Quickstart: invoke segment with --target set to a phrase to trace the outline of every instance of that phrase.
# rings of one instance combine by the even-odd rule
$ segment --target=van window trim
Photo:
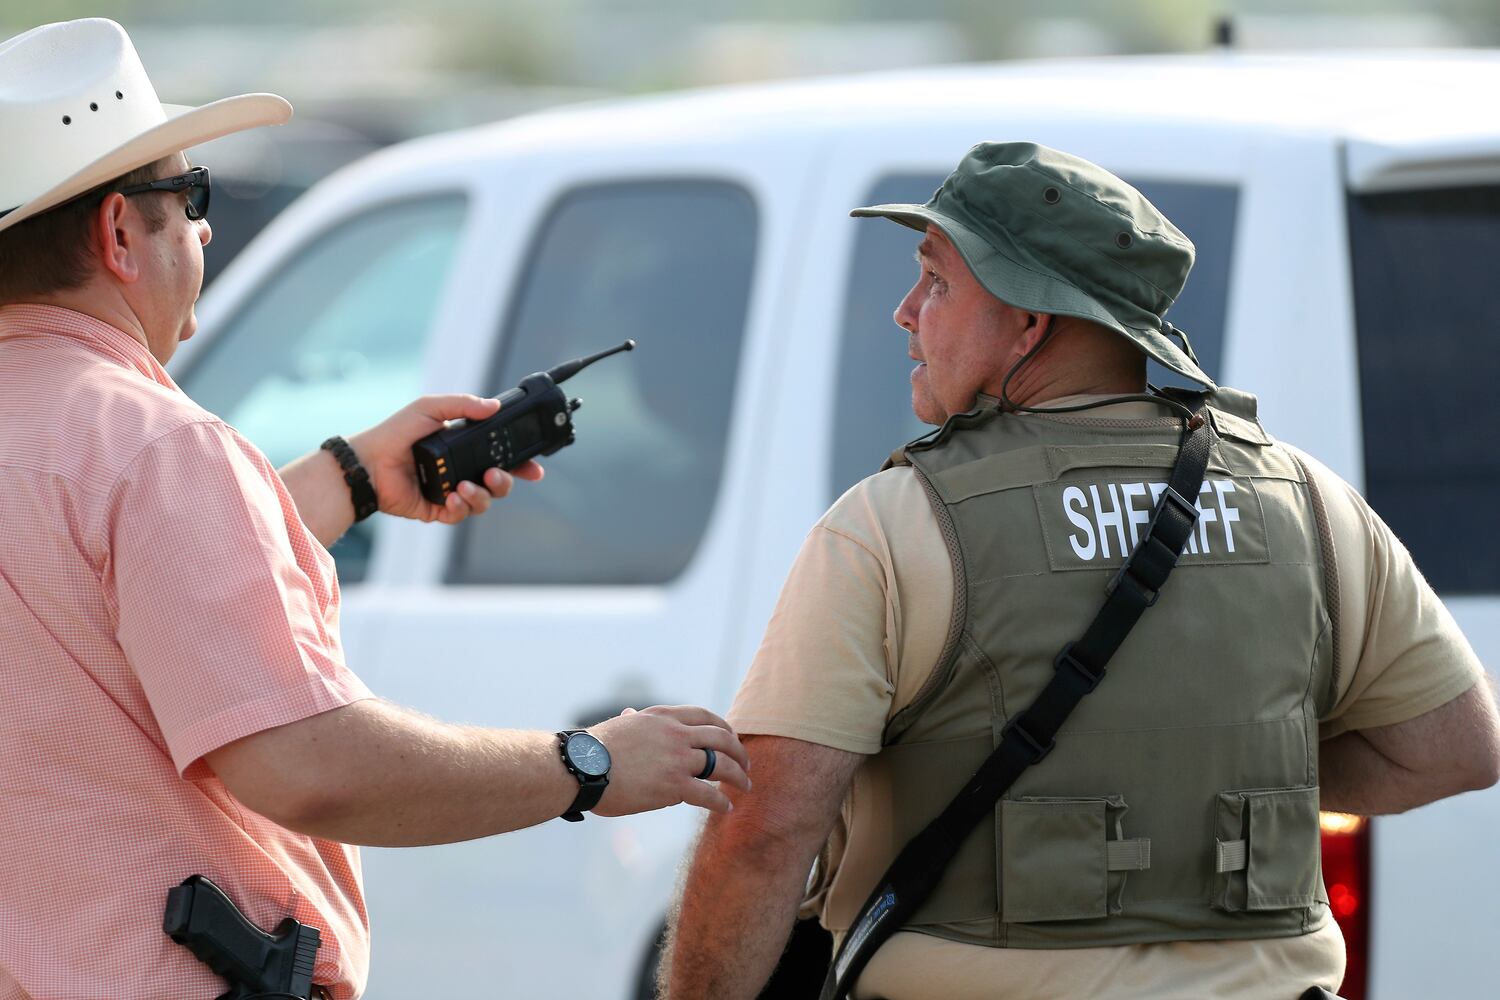
[[[528,287],[538,265],[538,248],[548,225],[567,202],[578,195],[607,188],[638,187],[671,187],[685,183],[732,187],[742,192],[748,199],[753,210],[754,234],[756,241],[756,268],[760,266],[760,237],[763,224],[761,204],[749,186],[738,180],[696,172],[689,174],[667,176],[657,173],[636,175],[624,174],[590,180],[574,180],[554,192],[534,215],[530,234],[522,246],[520,259],[523,263],[510,287],[502,290],[504,301],[496,334],[491,340],[491,353],[480,369],[484,374],[480,386],[498,384],[499,376],[509,361],[514,339],[511,335],[518,317],[524,290]],[[752,272],[750,285],[751,301],[753,305],[756,275]],[[553,364],[569,359],[556,359]]]
[[[350,223],[382,211],[452,198],[459,202],[463,210],[463,218],[455,234],[455,259],[461,253],[473,224],[475,199],[473,190],[465,186],[445,186],[375,199],[350,206],[343,212],[317,223],[285,252],[279,254],[277,266],[261,275],[256,282],[243,290],[236,298],[232,308],[220,318],[207,342],[190,356],[173,376],[179,385],[191,380],[196,369],[224,343],[223,331],[231,328],[249,305],[301,260],[309,248]],[[447,284],[453,280],[456,267],[451,267],[437,298],[439,305],[444,301]]]
[[[592,592],[613,594],[662,592],[680,584],[701,560],[705,542],[712,537],[724,497],[726,476],[733,472],[729,458],[737,434],[734,419],[746,375],[747,354],[751,350],[759,280],[764,267],[766,210],[746,174],[714,173],[699,169],[679,172],[643,170],[573,178],[556,188],[530,217],[530,231],[522,241],[516,279],[498,290],[503,304],[496,335],[490,339],[490,353],[478,368],[483,374],[477,391],[499,383],[499,377],[510,360],[515,340],[513,333],[525,291],[539,263],[537,249],[559,211],[575,196],[602,190],[653,188],[674,189],[686,184],[734,190],[744,196],[751,210],[752,263],[748,282],[746,307],[728,406],[724,448],[713,499],[692,556],[674,576],[660,581],[626,583],[517,581],[497,582],[471,582],[458,578],[461,532],[453,532],[445,545],[438,576],[439,585],[477,591],[546,588],[550,591]]]

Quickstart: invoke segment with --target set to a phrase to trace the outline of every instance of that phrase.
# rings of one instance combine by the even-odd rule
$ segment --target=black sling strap
[[[1110,583],[1106,601],[1081,638],[1064,646],[1054,661],[1055,673],[1033,703],[1006,722],[1000,743],[946,809],[906,845],[878,883],[831,963],[819,1000],[844,1000],[872,955],[889,936],[904,925],[931,892],[967,835],[1028,766],[1041,761],[1053,748],[1057,732],[1078,703],[1102,681],[1107,664],[1146,609],[1154,605],[1199,518],[1195,502],[1204,481],[1211,441],[1199,398],[1185,427],[1170,481],[1159,498],[1146,533]]]

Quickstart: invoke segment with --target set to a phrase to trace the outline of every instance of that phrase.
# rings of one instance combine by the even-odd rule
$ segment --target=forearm
[[[1483,679],[1446,704],[1400,724],[1349,732],[1319,744],[1321,798],[1324,809],[1371,815],[1402,812],[1451,795],[1488,787],[1500,780],[1500,719],[1497,715],[1492,684]]]
[[[660,978],[662,995],[670,1000],[755,998],[773,973],[786,944],[815,856],[826,840],[863,755],[792,738],[762,735],[746,737],[745,747],[756,763],[756,787],[734,797],[734,812],[710,818],[688,867],[677,906],[670,919]]]
[[[240,803],[291,830],[345,842],[376,846],[414,846],[467,840],[530,826],[561,816],[578,795],[578,779],[564,766],[555,733],[452,726],[371,698],[243,737],[205,755],[208,764]],[[609,782],[593,811],[602,816],[618,816],[685,803],[725,811],[731,805],[721,786],[749,789],[746,752],[722,718],[693,706],[653,706],[638,712],[631,710],[588,729],[610,752]],[[703,767],[705,748],[717,751],[712,783],[692,776]]]
[[[570,805],[579,787],[562,763],[552,733],[468,728],[441,723],[385,703],[367,699],[304,722],[294,735],[301,748],[278,747],[276,760],[257,760],[253,745],[231,763],[218,750],[209,760],[244,804],[297,832],[339,841],[372,846],[413,846],[461,841],[526,827],[557,817]],[[292,775],[282,762],[288,758],[306,760],[306,769]]]
[[[1319,745],[1319,777],[1321,809],[1363,815],[1376,815],[1401,813],[1463,790],[1443,782],[1442,775],[1413,771],[1384,755],[1359,732],[1353,731],[1323,742]]]
[[[337,461],[330,452],[318,450],[298,458],[277,471],[296,504],[300,519],[325,548],[329,548],[354,524],[354,509],[349,488]]]
[[[775,969],[789,937],[816,849],[782,840],[757,836],[745,827],[737,812],[710,818],[686,876],[678,906],[674,912],[662,964],[661,984],[663,1000],[692,1000],[709,997],[722,1000],[757,997]]]

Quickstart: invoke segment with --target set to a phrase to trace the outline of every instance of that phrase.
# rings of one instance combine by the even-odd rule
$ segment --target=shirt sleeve
[[[739,733],[789,737],[862,754],[877,753],[894,690],[889,653],[887,574],[880,558],[862,542],[828,524],[826,517],[807,537],[786,580],[760,646],[728,717]]]
[[[1322,721],[1321,735],[1325,740],[1346,731],[1392,725],[1409,720],[1441,706],[1465,692],[1485,673],[1472,647],[1401,541],[1353,488],[1315,460],[1298,451],[1323,500],[1333,541],[1338,581],[1338,672],[1334,707]]]
[[[206,753],[240,738],[370,697],[370,690],[345,666],[338,634],[339,593],[332,558],[303,526],[289,493],[263,455],[221,422],[190,423],[156,439],[134,458],[113,488],[107,518],[109,563],[103,574],[117,613],[117,639],[140,682],[179,774]]]

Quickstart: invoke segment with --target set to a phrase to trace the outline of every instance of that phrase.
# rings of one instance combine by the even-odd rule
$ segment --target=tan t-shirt
[[[762,643],[728,717],[738,732],[795,738],[862,754],[878,754],[885,723],[912,700],[934,668],[946,639],[954,595],[952,567],[931,503],[910,468],[896,468],[868,478],[842,496],[810,532],[784,586]],[[1336,989],[1344,970],[1344,942],[1332,921],[1306,936],[1253,941],[1183,942],[1060,951],[984,948],[910,932],[897,933],[874,955],[855,992],[856,1000],[903,1000],[941,996],[951,1000],[1003,996],[1020,1000],[1093,995],[1112,998],[1295,997],[1313,983]],[[1402,545],[1351,487],[1315,460],[1292,449],[1306,465],[1327,509],[1339,575],[1337,703],[1322,723],[1322,736],[1402,722],[1445,704],[1474,685],[1484,670],[1446,609],[1419,573]],[[822,890],[840,877],[870,888],[892,858],[867,859],[860,872],[841,870],[842,821],[834,832],[820,880]],[[1120,403],[1086,412],[1101,419],[1150,419],[1162,413],[1153,403]],[[850,794],[869,789],[862,768]],[[808,902],[816,913],[822,892]]]

